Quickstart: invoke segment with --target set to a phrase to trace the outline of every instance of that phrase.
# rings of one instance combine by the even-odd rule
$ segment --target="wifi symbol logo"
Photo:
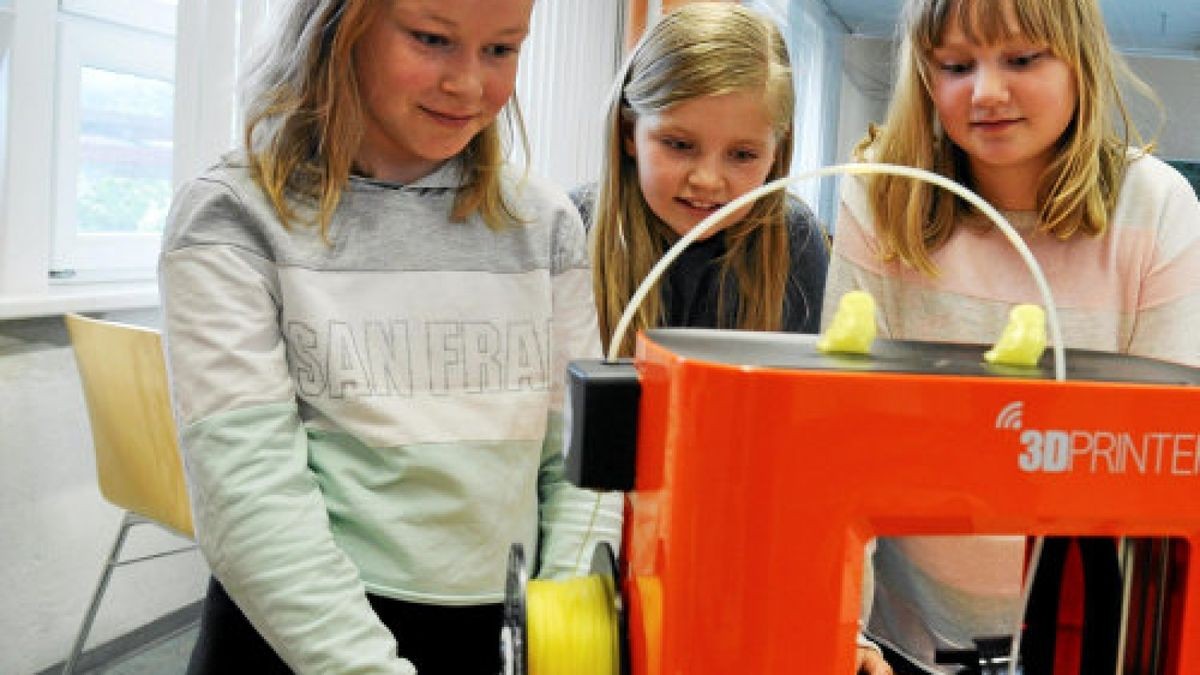
[[[998,429],[1020,430],[1022,428],[1023,410],[1024,405],[1022,401],[1013,401],[1002,408],[996,418],[995,427]]]

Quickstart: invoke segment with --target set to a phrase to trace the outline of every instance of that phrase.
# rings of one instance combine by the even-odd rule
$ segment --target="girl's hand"
[[[858,646],[856,656],[856,674],[875,675],[892,675],[893,671],[884,659],[878,650],[868,647]]]

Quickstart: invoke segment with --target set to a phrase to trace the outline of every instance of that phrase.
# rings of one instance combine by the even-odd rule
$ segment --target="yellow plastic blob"
[[[824,334],[820,337],[816,345],[818,350],[825,353],[839,353],[868,354],[877,332],[875,317],[876,306],[872,296],[865,291],[856,290],[845,293],[840,300],[836,312]]]
[[[1037,364],[1047,344],[1046,319],[1044,311],[1040,306],[1028,304],[1016,305],[1010,312],[1009,320],[999,339],[993,348],[985,353],[984,358],[989,363],[1001,365],[1032,367]]]

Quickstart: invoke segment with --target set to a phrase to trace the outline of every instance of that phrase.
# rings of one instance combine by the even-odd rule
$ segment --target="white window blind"
[[[606,100],[622,55],[620,47],[623,34],[622,2],[611,0],[555,0],[535,2],[530,35],[523,47],[517,85],[517,93],[529,135],[531,155],[528,159],[532,171],[555,180],[565,189],[598,179],[603,143],[602,119]]]
[[[796,95],[795,132],[792,174],[835,163],[837,155],[838,115],[841,85],[843,31],[820,0],[747,0],[744,4],[775,19],[784,35],[789,48]],[[827,226],[831,225],[836,214],[836,180],[826,179],[820,182],[811,180],[795,184],[791,189],[809,204]]]

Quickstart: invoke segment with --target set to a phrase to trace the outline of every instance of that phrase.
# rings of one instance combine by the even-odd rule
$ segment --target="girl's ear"
[[[637,155],[635,137],[635,121],[624,119],[620,122],[622,147],[626,155],[635,159]]]

